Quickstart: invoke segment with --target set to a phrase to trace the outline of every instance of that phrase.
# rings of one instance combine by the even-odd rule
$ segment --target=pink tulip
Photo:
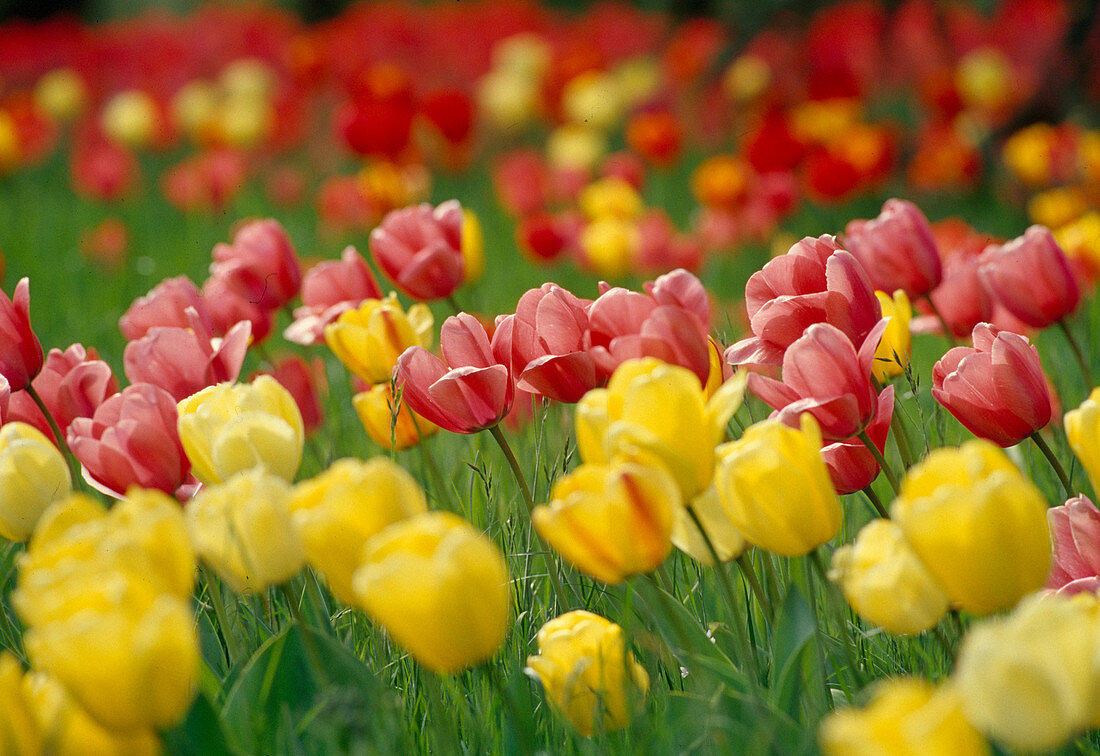
[[[186,328],[190,326],[190,321],[186,313],[188,307],[194,308],[205,322],[210,322],[202,295],[196,285],[184,275],[163,280],[146,295],[135,300],[119,320],[119,329],[128,342],[140,339],[154,326],[177,327]]]
[[[1024,337],[983,323],[976,326],[972,334],[973,347],[957,347],[948,351],[934,366],[932,396],[974,434],[1004,447],[1012,446],[1046,425],[1050,420],[1052,412],[1047,384],[1036,348]]]
[[[188,478],[190,464],[178,436],[176,400],[165,390],[147,383],[136,383],[110,398],[98,407],[93,417],[78,418],[71,423],[67,434],[69,447],[94,482],[116,496],[121,496],[132,485],[158,489],[172,495]]]
[[[243,298],[267,310],[277,310],[298,294],[301,281],[301,271],[296,252],[283,227],[274,219],[248,222],[237,230],[231,244],[220,243],[215,246],[212,255],[211,275],[226,278]]]
[[[8,422],[8,411],[11,392],[9,383],[4,376],[0,373],[0,426],[4,423]]]
[[[43,349],[30,324],[29,299],[29,279],[24,277],[17,283],[12,300],[0,291],[0,375],[7,379],[10,391],[15,392],[23,390],[40,371],[44,361]]]
[[[216,272],[203,283],[203,295],[212,333],[218,336],[224,336],[237,324],[246,321],[251,324],[251,341],[256,344],[261,343],[270,335],[274,323],[275,311],[269,308],[259,299],[251,299],[234,284],[231,276]]]
[[[194,310],[189,308],[192,326],[188,329],[169,327],[154,327],[142,338],[127,345],[124,351],[124,363],[125,373],[132,383],[146,382],[163,388],[179,401],[206,387],[222,382],[233,382],[238,376],[248,347],[251,328],[249,321],[243,321],[232,327],[223,339],[215,340]]]
[[[868,275],[874,288],[886,292],[903,289],[912,301],[922,297],[939,285],[942,277],[942,265],[929,221],[917,206],[905,200],[891,199],[885,203],[879,216],[871,220],[853,220],[847,225],[844,238],[846,248],[860,261]]]
[[[584,336],[588,327],[588,309],[593,302],[580,299],[554,283],[545,283],[541,288],[528,290],[518,301],[515,314],[499,317],[491,344],[495,359],[509,367],[519,390],[569,403],[578,401],[587,391],[604,383],[604,375],[597,367],[595,359],[584,348]]]
[[[840,248],[833,236],[822,236],[816,239],[808,237],[795,244],[786,254],[773,259],[750,277],[746,286],[745,301],[753,336],[736,343],[726,351],[725,359],[733,365],[778,365],[782,363],[784,351],[802,335],[809,325],[826,322],[838,328],[857,349],[881,317],[881,310],[866,272],[852,254]]]
[[[861,440],[856,437],[824,445],[820,452],[825,461],[832,483],[838,494],[846,494],[856,492],[870,485],[878,475],[880,467],[876,459]],[[894,386],[886,387],[878,397],[875,415],[866,428],[867,435],[880,453],[884,452],[894,407]]]
[[[980,257],[979,277],[984,288],[1013,315],[1031,328],[1044,328],[1068,316],[1076,309],[1081,297],[1080,288],[1064,253],[1047,228],[1040,226],[1030,226],[1023,235],[1004,244],[987,247]]]
[[[993,301],[988,292],[982,287],[978,272],[980,263],[977,257],[954,256],[945,263],[941,284],[928,295],[931,301],[947,323],[954,338],[966,338],[977,323],[990,321],[993,314]],[[934,314],[927,314],[914,319],[911,323],[912,333],[942,333],[942,325]]]
[[[51,415],[63,432],[76,417],[91,417],[97,408],[109,397],[119,392],[118,383],[107,363],[99,359],[95,350],[86,351],[81,344],[73,344],[67,350],[52,349],[48,354],[42,370],[32,383]],[[34,401],[24,391],[12,397],[8,419],[25,422],[38,428],[49,438],[54,438],[49,424]]]
[[[462,237],[463,215],[461,207],[457,200],[450,200],[433,209],[429,204],[408,207],[390,212],[370,235],[370,246],[374,260],[384,274],[404,293],[419,300],[432,301],[450,296],[462,282],[465,268],[462,253]]]
[[[310,269],[303,278],[301,293],[303,306],[294,310],[294,322],[283,332],[286,339],[305,346],[324,341],[324,327],[335,320],[345,311],[356,308],[366,299],[380,299],[384,296],[366,262],[352,245],[344,249],[340,261],[332,260],[321,262]]]
[[[1054,555],[1051,572],[1045,587],[1064,593],[1088,592],[1095,593],[1100,579],[1100,511],[1084,494],[1067,500],[1064,505],[1051,508],[1046,512],[1053,543]]]
[[[458,433],[472,433],[495,425],[510,411],[514,396],[514,387],[508,368],[494,357],[489,339],[483,326],[470,314],[462,313],[446,319],[442,327],[440,336],[442,360],[421,347],[410,347],[399,357],[395,373],[397,385],[403,389],[403,399],[413,411],[446,430]]]
[[[807,328],[803,336],[790,345],[784,354],[782,368],[782,382],[754,373],[749,376],[749,388],[766,403],[776,409],[780,420],[793,427],[798,427],[800,414],[807,411],[818,421],[824,440],[837,441],[849,439],[865,429],[877,415],[879,398],[870,380],[874,354],[887,322],[883,318],[868,335],[858,353],[847,336],[839,329],[827,323],[816,323]]]

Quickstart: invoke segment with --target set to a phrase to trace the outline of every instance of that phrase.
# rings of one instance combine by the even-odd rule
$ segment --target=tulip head
[[[357,393],[353,398],[353,406],[367,433],[374,442],[386,450],[400,451],[416,445],[423,439],[439,431],[439,426],[418,415],[402,402],[396,406],[390,382],[372,385],[367,391]]]
[[[434,318],[425,304],[415,304],[406,311],[402,309],[394,293],[383,299],[367,299],[356,309],[347,310],[324,329],[325,339],[330,348],[348,369],[368,383],[374,384],[388,382],[399,357],[407,348],[413,346],[430,347],[433,339]]]
[[[12,392],[20,391],[26,387],[42,368],[45,357],[42,347],[30,324],[29,295],[29,279],[23,278],[17,283],[12,299],[8,298],[6,294],[0,293],[0,332],[4,332],[4,340],[0,348],[0,375],[7,379]]]
[[[904,290],[899,289],[894,291],[892,297],[881,291],[874,292],[880,304],[884,318],[888,318],[889,322],[875,353],[872,376],[880,383],[885,383],[892,378],[902,375],[909,363],[911,348],[910,322],[912,315],[910,301]]]
[[[71,476],[65,460],[51,441],[35,428],[20,422],[10,422],[0,428],[0,536],[10,541],[23,542],[30,537],[41,515],[52,502],[67,496],[71,489]]]
[[[1081,405],[1065,414],[1063,423],[1066,435],[1073,452],[1081,462],[1095,490],[1100,490],[1100,388],[1095,388]]]

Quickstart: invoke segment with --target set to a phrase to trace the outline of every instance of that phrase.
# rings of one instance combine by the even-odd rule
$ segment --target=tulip
[[[837,493],[842,495],[856,492],[870,485],[878,475],[881,468],[876,458],[859,437],[824,444],[820,452],[828,469],[830,478]],[[885,455],[885,446],[894,410],[894,386],[888,386],[879,394],[875,414],[866,429],[867,438],[871,441],[881,454]]]
[[[11,422],[0,427],[0,536],[10,541],[25,542],[31,536],[41,515],[52,502],[68,496],[72,483],[67,463],[48,438],[32,426],[19,422]]]
[[[170,494],[186,481],[191,467],[178,435],[176,401],[168,392],[152,384],[136,383],[110,398],[98,407],[91,418],[76,418],[69,426],[67,437],[69,448],[93,480],[118,498],[132,485],[157,489]]]
[[[359,605],[386,630],[396,643],[407,649],[414,658],[434,673],[451,674],[490,659],[501,645],[511,624],[509,617],[509,575],[503,555],[494,543],[459,516],[444,512],[428,512],[394,523],[367,541],[362,554],[361,565],[352,578]]]
[[[891,199],[885,203],[879,216],[871,220],[854,220],[848,223],[844,236],[845,246],[861,263],[875,289],[890,292],[901,289],[912,300],[926,295],[940,284],[942,276],[941,260],[929,221],[917,206],[905,200]]]
[[[433,208],[427,204],[391,211],[371,234],[370,245],[373,258],[384,274],[404,293],[418,300],[429,301],[446,298],[463,282],[465,264],[462,249],[463,212],[458,200],[452,200]]]
[[[1081,297],[1080,288],[1064,253],[1048,230],[1040,226],[1031,226],[1023,235],[1000,246],[992,245],[982,253],[979,274],[983,287],[1014,316],[1032,328],[1044,328],[1068,316],[1076,309]]]
[[[1049,751],[1065,745],[1075,735],[1100,724],[1100,643],[1100,610],[1094,596],[1033,596],[1022,602],[1012,614],[982,622],[967,633],[960,648],[953,676],[967,719],[996,740],[1017,751]]]
[[[367,540],[395,522],[428,511],[425,494],[414,478],[402,468],[385,458],[378,457],[366,462],[350,459],[338,460],[316,477],[296,485],[290,499],[294,525],[302,537],[308,562],[322,574],[334,595],[345,604],[355,605],[357,600],[352,585],[353,574],[360,564],[363,547]]]
[[[745,538],[728,517],[715,488],[711,486],[692,501],[676,509],[673,514],[674,520],[670,537],[673,545],[702,564],[714,567],[716,555],[719,562],[726,562],[736,558],[744,552],[747,546]]]
[[[463,260],[463,284],[469,284],[474,283],[481,279],[485,269],[484,236],[481,223],[476,214],[471,210],[464,208],[461,241],[461,248]]]
[[[929,295],[928,300],[948,325],[951,337],[965,339],[977,324],[990,321],[993,317],[994,305],[992,298],[981,285],[979,274],[980,260],[975,256],[954,256],[945,262],[943,278],[940,285]],[[935,315],[929,314],[913,321],[913,333],[942,332],[942,325]]]
[[[584,337],[588,327],[588,310],[592,303],[578,298],[554,283],[547,283],[536,289],[531,289],[521,296],[516,307],[516,314],[499,317],[491,344],[494,355],[501,363],[509,366],[519,389],[559,401],[571,403],[578,401],[587,391],[601,384],[605,375],[597,368],[595,358],[584,348]]]
[[[621,627],[600,616],[581,610],[574,610],[549,621],[541,627],[537,636],[538,654],[527,657],[525,673],[538,679],[554,708],[570,722],[581,735],[588,737],[597,731],[605,732],[626,727],[648,688],[650,678],[626,647]]]
[[[934,365],[932,393],[936,400],[974,434],[1004,447],[1012,446],[1046,426],[1051,416],[1049,393],[1037,350],[1025,337],[983,323],[976,326],[972,335],[974,348],[957,347],[950,350]]]
[[[208,485],[221,482],[237,473],[260,466],[289,482],[297,473],[304,447],[304,428],[301,414],[291,394],[270,376],[260,375],[250,384],[221,384],[207,388],[181,401],[178,406],[179,418],[178,422],[179,436],[197,478]]]
[[[1047,519],[1053,543],[1054,552],[1052,569],[1046,583],[1047,588],[1070,594],[1084,591],[1095,594],[1100,586],[1100,510],[1086,497],[1081,495],[1047,511]]]
[[[532,513],[532,522],[538,534],[568,562],[578,569],[605,583],[618,584],[631,575],[649,573],[663,562],[671,549],[670,539],[675,511],[683,501],[674,480],[658,461],[648,465],[632,462],[608,465],[586,463],[554,483],[549,504],[537,506]]]
[[[433,337],[434,319],[426,305],[419,303],[410,307],[407,312],[402,310],[395,293],[384,299],[366,299],[355,309],[347,310],[324,329],[325,339],[333,353],[354,373],[370,384],[389,382],[398,359],[405,350],[413,346],[429,348]]]
[[[343,312],[356,308],[367,299],[382,300],[383,294],[366,262],[353,246],[348,246],[344,250],[339,261],[329,260],[319,263],[308,270],[303,277],[301,291],[302,307],[294,309],[294,322],[284,331],[284,336],[290,341],[304,345],[311,345],[323,340],[325,327],[336,320]]]
[[[498,362],[494,356],[484,327],[470,314],[462,313],[447,319],[442,326],[440,338],[443,361],[419,346],[410,347],[398,359],[395,375],[396,384],[402,391],[402,398],[414,412],[442,428],[457,433],[472,433],[496,425],[510,411],[514,397],[514,385],[507,366]]]
[[[963,714],[959,695],[953,686],[945,685],[935,688],[929,682],[916,678],[896,678],[879,681],[872,686],[870,702],[862,709],[838,709],[823,720],[819,729],[818,738],[824,756],[920,756],[933,753],[944,756],[988,756],[991,750],[979,733]]]
[[[615,372],[606,389],[591,390],[577,406],[575,426],[581,460],[591,463],[606,463],[620,453],[640,450],[657,458],[673,475],[685,500],[689,501],[709,487],[714,473],[714,447],[725,438],[726,424],[740,405],[746,383],[743,375],[732,378],[707,401],[696,377],[686,369],[649,358],[624,362]]]
[[[870,522],[861,529],[854,543],[840,548],[834,553],[829,577],[840,585],[846,599],[860,617],[893,633],[902,635],[919,634],[935,626],[948,609],[948,598],[906,541],[902,529],[889,520],[879,519]]]
[[[42,370],[32,383],[53,419],[63,432],[76,417],[92,417],[95,411],[106,399],[119,391],[118,384],[109,365],[98,358],[95,348],[88,352],[81,344],[73,344],[63,352],[57,349],[50,349]],[[48,422],[35,402],[26,392],[20,392],[12,399],[8,417],[13,420],[20,420],[33,425],[51,439],[53,435]]]
[[[271,333],[274,323],[275,311],[266,306],[270,303],[256,299],[251,299],[239,289],[229,274],[221,272],[208,277],[203,285],[202,291],[213,334],[223,336],[229,333],[234,327],[243,322],[250,324],[250,344],[262,343]]]
[[[876,351],[873,366],[873,378],[880,383],[886,383],[892,378],[902,375],[909,364],[911,349],[911,340],[910,323],[912,312],[909,299],[903,290],[897,289],[891,297],[881,291],[875,291],[884,318],[888,319],[888,324]]]
[[[186,509],[188,530],[196,552],[236,593],[258,593],[287,581],[300,571],[306,560],[305,544],[292,523],[290,503],[291,490],[286,481],[259,466],[237,474],[222,482],[203,489],[196,494]]]
[[[439,426],[418,415],[402,402],[399,406],[395,404],[390,383],[380,383],[371,387],[366,391],[358,393],[353,397],[353,405],[369,437],[377,444],[388,451],[400,451],[416,445],[424,438],[433,435],[439,431]]]
[[[802,336],[809,326],[816,323],[828,323],[838,328],[858,349],[881,318],[881,311],[866,273],[852,254],[840,248],[833,236],[823,236],[816,239],[807,237],[793,246],[786,254],[775,258],[750,277],[745,289],[745,301],[753,336],[736,343],[726,351],[726,360],[733,365],[779,365],[787,348]]]
[[[4,743],[5,753],[16,754],[43,754],[43,739],[41,729],[38,725],[33,705],[26,694],[24,684],[25,674],[21,664],[11,652],[6,649],[0,652],[0,743]]]
[[[821,434],[812,416],[806,413],[800,420],[800,429],[791,428],[776,419],[759,422],[747,429],[740,439],[719,446],[715,452],[718,462],[715,478],[715,487],[728,518],[749,543],[784,556],[798,556],[808,553],[837,534],[841,521],[841,508],[820,454]]]
[[[1051,544],[1046,518],[1046,503],[1041,493],[1011,462],[1004,453],[988,441],[972,440],[957,448],[936,449],[922,462],[909,470],[891,510],[892,518],[900,525],[910,545],[952,601],[973,614],[987,614],[1014,606],[1022,596],[1043,586],[1051,565]]]
[[[189,308],[190,328],[166,327],[152,327],[142,338],[127,345],[123,356],[125,373],[132,383],[150,383],[166,390],[178,401],[206,387],[222,382],[237,380],[249,343],[251,328],[249,322],[242,322],[232,327],[223,339],[216,340],[197,312]]]
[[[24,277],[17,283],[12,300],[0,292],[0,375],[7,379],[11,392],[22,391],[40,371],[44,361],[44,353],[40,343],[30,326],[29,297],[29,279]]]
[[[211,275],[227,279],[240,296],[267,310],[277,310],[298,294],[301,282],[301,272],[296,252],[284,229],[278,221],[269,219],[249,222],[241,226],[235,233],[231,244],[219,243],[213,249]]]
[[[749,388],[762,400],[777,410],[779,419],[795,428],[802,413],[810,413],[820,425],[823,437],[831,441],[848,439],[864,430],[876,415],[878,398],[871,381],[874,356],[880,336],[887,325],[887,320],[881,320],[864,341],[858,353],[841,330],[827,323],[816,323],[807,328],[804,334],[789,346],[783,356],[782,382],[754,373],[748,377]]]
[[[1066,413],[1063,420],[1063,424],[1068,442],[1074,453],[1081,462],[1095,490],[1100,490],[1100,435],[1100,388],[1095,388],[1090,394],[1077,408]]]
[[[324,413],[319,392],[327,392],[327,385],[324,362],[318,357],[313,358],[309,364],[300,356],[293,354],[284,354],[267,370],[253,374],[252,379],[261,374],[271,375],[285,388],[290,392],[302,416],[304,430],[307,437],[313,434],[323,426]]]
[[[201,320],[209,325],[210,321],[201,292],[185,275],[163,280],[146,295],[135,300],[119,320],[119,329],[128,341],[135,341],[146,335],[152,327],[164,327],[191,328],[191,321],[186,309],[193,308],[198,313]]]
[[[579,240],[580,261],[584,267],[603,277],[614,278],[622,277],[633,267],[640,242],[637,226],[632,222],[619,217],[610,216],[599,218],[588,223],[581,233]]]

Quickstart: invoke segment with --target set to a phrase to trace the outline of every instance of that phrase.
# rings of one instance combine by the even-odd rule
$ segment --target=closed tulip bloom
[[[982,253],[979,274],[982,285],[1006,310],[1025,324],[1034,328],[1044,328],[1068,316],[1076,309],[1081,297],[1080,287],[1063,251],[1046,228],[1041,226],[1030,226],[1023,235],[1002,245],[989,247]]]
[[[463,222],[461,236],[461,249],[464,267],[462,284],[469,284],[474,283],[481,279],[485,268],[484,237],[481,223],[476,214],[471,210],[463,207]]]
[[[817,736],[824,756],[923,756],[930,753],[939,756],[987,756],[991,751],[982,736],[964,717],[958,692],[950,685],[935,687],[928,681],[916,678],[894,678],[876,682],[870,689],[870,699],[863,709],[843,708],[835,711],[822,720]]]
[[[438,426],[412,411],[405,402],[401,402],[396,408],[390,383],[380,383],[371,387],[366,391],[358,393],[353,397],[353,406],[369,437],[377,444],[387,451],[393,450],[400,451],[416,445],[423,439],[435,434],[440,430]]]
[[[972,336],[974,348],[957,347],[950,350],[934,365],[932,393],[936,400],[974,434],[1005,447],[1014,445],[1047,425],[1051,416],[1049,391],[1036,348],[1024,337],[983,323],[975,327]]]
[[[277,310],[297,295],[301,284],[301,271],[296,251],[281,224],[273,218],[247,222],[236,231],[231,244],[218,243],[212,252],[211,274],[229,281],[240,296],[267,310]]]
[[[12,392],[23,390],[40,371],[44,361],[44,353],[41,345],[30,324],[29,297],[29,279],[24,277],[17,284],[12,299],[0,291],[0,374],[6,378]]]
[[[909,363],[911,352],[911,338],[910,325],[912,311],[909,298],[903,290],[898,289],[890,296],[881,291],[875,292],[881,308],[883,317],[888,319],[888,324],[876,350],[873,366],[873,378],[880,383],[885,383],[892,378],[902,375]]]
[[[719,562],[726,562],[736,558],[745,551],[748,542],[728,517],[715,488],[712,486],[689,503],[675,509],[671,540],[674,546],[701,563],[710,566],[715,565],[715,554]]]
[[[514,397],[514,383],[507,366],[496,361],[486,330],[472,315],[461,313],[446,319],[442,327],[440,336],[442,360],[421,347],[411,347],[398,358],[395,378],[404,400],[414,412],[448,431],[459,433],[472,433],[496,425],[511,409]]]
[[[308,364],[301,356],[294,354],[285,354],[278,357],[269,369],[253,375],[264,374],[270,375],[291,393],[301,414],[306,435],[310,436],[323,426],[324,416],[320,393],[327,393],[327,384],[324,361],[315,356]]]
[[[902,530],[890,520],[876,519],[864,526],[853,544],[843,546],[834,553],[829,577],[839,584],[847,601],[861,618],[892,633],[906,635],[919,634],[935,626],[948,609],[948,598],[906,541]]]
[[[302,306],[294,310],[294,322],[283,332],[287,340],[304,345],[311,345],[323,341],[325,327],[336,320],[343,312],[357,308],[366,299],[381,300],[383,294],[367,263],[352,245],[344,249],[340,260],[326,260],[311,267],[303,277],[301,291]]]
[[[740,439],[719,446],[716,450],[718,464],[715,476],[715,487],[728,517],[749,543],[784,556],[801,556],[833,538],[839,530],[842,515],[839,502],[820,454],[821,434],[812,416],[806,413],[800,420],[800,429],[792,428],[775,419],[759,422],[747,429]]]
[[[618,584],[630,576],[650,572],[662,563],[671,549],[671,535],[675,510],[681,506],[682,498],[674,480],[658,461],[649,465],[627,462],[612,465],[584,464],[555,483],[548,504],[537,506],[532,513],[532,522],[539,535],[568,562],[579,570],[605,583]]]
[[[917,206],[905,200],[891,199],[885,203],[879,216],[871,220],[854,220],[848,223],[844,236],[845,246],[862,264],[875,289],[890,292],[901,289],[911,299],[917,299],[927,294],[941,282],[942,264],[929,221]]]
[[[414,304],[407,312],[402,309],[394,293],[384,299],[366,299],[357,308],[346,311],[324,329],[325,339],[330,348],[348,369],[368,383],[374,384],[388,382],[398,359],[405,350],[413,346],[429,348],[433,338],[434,318],[425,304]]]
[[[163,280],[147,294],[135,300],[119,320],[119,329],[128,341],[135,341],[146,335],[152,327],[167,327],[188,328],[192,325],[186,309],[193,308],[203,321],[209,325],[210,320],[202,294],[196,285],[184,275]]]
[[[4,753],[19,756],[26,754],[32,756],[43,753],[43,740],[41,730],[37,722],[33,705],[26,693],[24,683],[25,674],[21,664],[11,652],[6,649],[0,652],[0,741],[4,746]]]
[[[285,480],[258,467],[237,474],[221,483],[204,488],[196,494],[186,509],[188,529],[197,554],[237,593],[256,593],[287,581],[301,570],[305,562],[305,545],[292,523],[290,504],[291,489]]]
[[[881,471],[878,461],[860,438],[855,437],[825,444],[820,451],[827,467],[834,489],[841,495],[857,492],[872,483]],[[894,386],[887,386],[878,396],[876,413],[866,428],[867,436],[883,456],[890,428],[894,407]]]
[[[1010,615],[989,620],[971,628],[961,644],[953,676],[968,720],[994,739],[1016,751],[1048,751],[1061,747],[1077,734],[1100,725],[1100,643],[1100,610],[1094,596],[1034,596],[1027,599]]]
[[[740,405],[745,385],[744,375],[732,378],[708,401],[697,378],[686,369],[650,358],[626,361],[615,372],[606,389],[593,389],[577,406],[575,423],[579,451],[584,462],[601,463],[609,461],[618,453],[640,450],[657,458],[673,475],[685,500],[691,500],[710,486],[714,471],[714,449],[725,437],[726,423]]]
[[[988,441],[972,440],[957,448],[943,448],[935,450],[908,472],[890,512],[916,553],[952,601],[973,614],[987,614],[1014,606],[1023,596],[1043,586],[1051,565],[1051,544],[1046,518],[1047,505],[1040,491],[1012,463],[1002,451]]]
[[[882,316],[866,272],[852,254],[840,248],[833,236],[823,236],[816,239],[807,237],[796,244],[785,254],[771,260],[749,278],[745,292],[745,301],[753,336],[739,341],[727,350],[725,357],[732,365],[780,365],[787,348],[802,336],[808,327],[815,323],[828,323],[836,327],[858,348]]]
[[[527,657],[525,672],[540,682],[547,697],[555,709],[571,723],[581,735],[587,737],[595,733],[621,729],[629,725],[632,716],[641,706],[649,685],[649,676],[626,647],[621,627],[600,616],[581,610],[574,610],[549,621],[541,627],[537,636],[538,654]]]
[[[1065,413],[1063,424],[1068,441],[1074,453],[1081,462],[1095,490],[1100,490],[1100,386],[1092,391],[1087,399],[1075,409]]]
[[[179,403],[179,436],[196,478],[209,485],[220,482],[240,472],[260,466],[287,481],[293,480],[300,464],[304,446],[304,428],[301,414],[291,394],[270,376],[260,375],[250,384],[220,384],[198,392]]]
[[[95,349],[87,350],[80,344],[73,344],[67,350],[51,349],[41,371],[32,384],[61,430],[65,431],[72,420],[78,417],[92,417],[95,411],[106,399],[119,391],[118,383],[107,363],[99,359]],[[11,403],[8,418],[14,420],[21,420],[37,427],[48,437],[52,437],[52,430],[34,400],[24,392],[16,394]]]
[[[447,512],[429,512],[399,521],[372,537],[363,548],[361,565],[353,577],[353,587],[361,607],[387,630],[393,640],[431,671],[443,674],[455,673],[490,659],[497,652],[509,629],[509,575],[503,555],[494,543],[462,518]]]
[[[304,542],[308,562],[321,573],[335,596],[345,604],[355,605],[356,597],[352,587],[352,576],[360,564],[363,547],[367,540],[392,523],[427,511],[427,502],[422,488],[404,469],[385,458],[378,457],[366,462],[350,459],[338,460],[316,477],[295,485],[290,501],[294,523]]]
[[[1100,510],[1084,495],[1072,498],[1060,506],[1051,508],[1046,512],[1054,549],[1054,559],[1051,571],[1046,583],[1047,588],[1070,594],[1084,591],[1095,594],[1100,586]]]
[[[119,498],[132,485],[173,493],[187,480],[191,467],[178,434],[176,401],[166,390],[147,383],[136,383],[108,399],[98,407],[91,418],[76,418],[69,426],[67,437],[69,447],[92,480]]]
[[[450,296],[464,280],[465,264],[462,248],[464,215],[458,200],[450,200],[434,208],[426,203],[389,212],[370,236],[370,245],[373,258],[385,276],[407,295],[422,301],[432,301]]]
[[[72,482],[67,463],[49,439],[33,427],[20,422],[12,422],[0,427],[0,536],[9,541],[24,542],[30,537],[41,515],[52,502],[65,497],[70,493]]]

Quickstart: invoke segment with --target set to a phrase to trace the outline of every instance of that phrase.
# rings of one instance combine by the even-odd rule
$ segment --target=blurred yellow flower
[[[22,422],[9,422],[0,428],[0,536],[10,541],[23,542],[30,537],[40,517],[49,504],[68,495],[71,490],[71,477],[67,463],[59,451],[40,431]]]
[[[602,277],[613,278],[621,277],[631,270],[639,242],[638,230],[633,222],[614,216],[605,216],[587,224],[581,234],[580,245],[586,264]]]
[[[607,140],[601,132],[584,124],[578,123],[570,123],[558,127],[548,136],[546,149],[549,162],[555,167],[570,170],[586,170],[593,169],[608,150]]]
[[[100,123],[104,133],[114,141],[133,148],[147,147],[153,140],[157,133],[159,116],[157,105],[150,95],[140,90],[126,90],[117,93],[106,102],[101,113]]]
[[[420,346],[430,350],[434,333],[434,319],[426,304],[420,303],[412,305],[407,312],[402,309],[394,292],[382,300],[368,299],[363,302],[358,309],[346,311],[336,321],[325,327],[325,339],[330,348],[348,369],[370,384],[389,382],[398,357],[410,346]]]
[[[1054,229],[1074,221],[1089,209],[1089,199],[1080,187],[1071,186],[1067,187],[1057,187],[1038,192],[1029,199],[1027,208],[1029,217],[1032,222]]]
[[[75,119],[84,108],[87,102],[87,88],[82,77],[71,68],[57,68],[48,72],[38,79],[34,91],[34,102],[37,107],[55,119],[66,122]]]
[[[874,379],[884,384],[892,378],[903,374],[906,366],[908,366],[911,352],[911,340],[910,325],[912,311],[909,299],[904,290],[899,289],[894,292],[892,297],[881,291],[875,292],[882,310],[882,317],[891,319],[875,352],[872,372]]]
[[[0,651],[0,753],[13,756],[34,756],[43,753],[42,738],[31,705],[24,692],[24,672],[19,662],[7,649]]]
[[[1051,146],[1055,138],[1053,127],[1048,124],[1036,123],[1017,131],[1006,140],[1002,149],[1002,159],[1010,171],[1022,182],[1032,187],[1044,186],[1051,181]]]
[[[1100,387],[1093,389],[1088,398],[1075,409],[1065,413],[1063,423],[1068,442],[1074,453],[1081,462],[1095,490],[1100,491]]]
[[[584,124],[588,127],[605,131],[612,129],[621,120],[623,113],[623,105],[618,83],[613,75],[604,72],[592,70],[579,74],[568,81],[561,92],[561,110],[567,121]]]
[[[975,48],[962,57],[958,64],[955,74],[955,85],[964,105],[996,113],[1007,105],[1012,99],[1018,84],[1011,62],[1003,51],[991,46]]]
[[[475,283],[483,276],[485,265],[484,236],[481,223],[476,214],[472,211],[464,207],[461,237],[461,251],[464,265],[463,280],[464,285]]]
[[[672,544],[699,562],[711,566],[715,564],[715,552],[720,562],[726,562],[738,557],[748,547],[745,538],[733,524],[722,505],[715,488],[712,486],[689,503],[675,509],[671,537]]]
[[[367,433],[373,441],[386,450],[402,450],[416,445],[423,439],[435,434],[439,430],[438,426],[416,413],[406,403],[402,403],[395,419],[391,383],[379,383],[353,397],[353,405]]]
[[[591,220],[609,217],[629,220],[637,218],[643,209],[642,198],[631,184],[621,178],[612,176],[599,179],[590,184],[583,189],[579,198],[579,204],[586,217]]]

